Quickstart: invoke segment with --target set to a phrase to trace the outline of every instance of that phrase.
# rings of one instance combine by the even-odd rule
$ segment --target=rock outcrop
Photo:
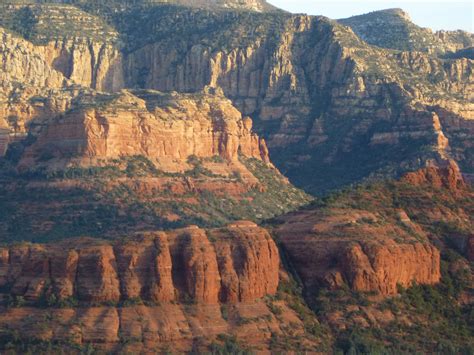
[[[115,159],[125,156],[144,156],[163,165],[171,161],[182,161],[184,165],[189,157],[208,158],[219,156],[228,161],[237,161],[240,155],[249,158],[255,158],[269,163],[268,151],[264,140],[258,137],[252,130],[252,120],[241,115],[232,105],[230,101],[222,97],[201,95],[169,95],[157,93],[141,92],[142,98],[125,92],[115,95],[101,95],[83,98],[85,102],[83,106],[51,122],[35,143],[27,149],[20,164],[22,166],[34,166],[45,160],[45,154],[49,165],[59,161],[70,163],[74,161],[93,161]]]
[[[466,184],[458,165],[452,160],[448,160],[440,163],[432,162],[425,168],[414,172],[407,173],[402,179],[402,181],[415,186],[425,185],[432,186],[436,188],[445,188],[454,191],[464,188]]]
[[[83,11],[73,6],[55,3],[38,5],[6,4],[0,4],[2,12],[0,18],[2,25],[13,30],[28,33],[28,42],[15,34],[9,34],[2,30],[4,49],[8,47],[9,61],[3,60],[4,66],[8,65],[9,73],[23,83],[32,83],[36,86],[63,86],[60,75],[68,79],[73,83],[99,90],[114,91],[123,87],[121,63],[121,54],[117,39],[120,35],[98,17]],[[23,20],[20,15],[25,9],[29,11],[22,16],[30,16],[28,24],[16,23]],[[11,41],[18,42],[16,47]],[[22,27],[31,26],[31,28],[17,28]],[[26,56],[25,60],[17,60]]]
[[[415,236],[421,232],[417,226],[406,220],[408,231],[400,226],[390,224],[382,227],[379,215],[360,210],[338,210],[320,211],[315,210],[296,214],[283,218],[284,224],[277,229],[277,233],[295,268],[309,292],[324,287],[331,289],[338,289],[347,286],[354,291],[373,292],[386,296],[398,293],[397,285],[408,287],[415,283],[422,284],[437,284],[440,280],[440,252],[426,240],[417,240]]]
[[[241,112],[257,119],[257,130],[266,138],[278,167],[287,172],[295,182],[315,192],[333,188],[371,175],[398,176],[405,171],[420,168],[428,159],[453,157],[465,170],[473,168],[467,150],[472,144],[471,139],[463,133],[473,131],[474,107],[472,103],[472,61],[466,58],[454,59],[441,59],[419,52],[395,52],[367,45],[348,28],[327,19],[304,16],[275,15],[275,23],[270,27],[264,18],[255,17],[254,23],[259,23],[263,30],[250,34],[237,44],[234,39],[249,28],[225,28],[218,39],[213,40],[201,34],[191,42],[180,40],[150,40],[130,50],[124,58],[124,74],[126,86],[136,86],[167,91],[196,91],[207,85],[221,88]],[[373,155],[374,149],[384,156],[375,164],[368,162],[351,165],[352,177],[333,179],[337,170]],[[181,17],[175,24],[186,34]],[[197,14],[188,16],[199,24],[201,20]],[[222,19],[215,14],[216,26]],[[227,41],[228,45],[224,48],[218,44]],[[246,23],[242,17],[233,20]],[[169,36],[182,36],[180,32]],[[161,21],[150,17],[150,21]]]
[[[27,244],[0,247],[0,337],[11,340],[13,349],[20,343],[55,344],[53,348],[75,352],[78,347],[92,347],[97,351],[134,353],[164,351],[168,349],[181,352],[197,351],[206,352],[212,345],[234,338],[235,347],[282,350],[272,339],[297,333],[300,339],[304,338],[306,347],[315,347],[320,342],[305,335],[305,324],[285,301],[270,297],[276,294],[281,272],[278,248],[267,231],[251,222],[241,221],[220,229],[205,230],[194,226],[174,231],[144,233],[112,243],[87,238],[66,240],[58,243],[41,245]]]
[[[440,251],[450,254],[453,250],[467,258],[472,257],[472,225],[473,192],[469,184],[464,180],[456,163],[450,160],[431,163],[423,169],[408,173],[398,181],[380,182],[360,186],[318,202],[316,206],[278,218],[279,223],[275,231],[292,266],[302,279],[309,295],[320,289],[336,290],[347,287],[353,291],[374,292],[384,296],[396,294],[399,286],[408,287],[415,283],[431,285],[441,282],[440,261]]]
[[[474,43],[474,34],[464,31],[442,31],[434,32],[430,29],[420,27],[413,23],[408,13],[398,8],[371,12],[367,14],[355,16],[337,21],[352,28],[354,32],[364,40],[370,44],[385,48],[428,52],[436,55],[442,55],[451,52],[455,52],[461,49],[472,47]]]
[[[275,294],[279,280],[279,252],[267,231],[250,222],[237,222],[227,228],[206,232],[196,226],[169,232],[147,233],[113,244],[86,239],[65,241],[54,245],[20,245],[0,249],[0,288],[12,297],[23,297],[26,301],[36,303],[50,298],[60,301],[75,299],[83,305],[123,302],[141,300],[159,303],[188,302],[199,304],[240,303],[251,303],[267,295]]]
[[[383,295],[389,295],[398,293],[398,286],[409,287],[414,284],[436,284],[441,280],[440,265],[440,252],[434,246],[420,243],[409,245],[399,245],[395,242],[378,244],[364,243],[352,247],[345,251],[339,262],[342,268],[342,276],[353,290],[364,292],[378,292]]]

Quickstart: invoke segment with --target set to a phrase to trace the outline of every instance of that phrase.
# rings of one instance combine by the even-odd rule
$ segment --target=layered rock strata
[[[437,162],[432,161],[423,169],[405,174],[399,181],[363,186],[330,199],[320,207],[310,208],[278,218],[281,223],[275,231],[291,263],[302,279],[309,293],[321,288],[338,289],[348,287],[352,290],[366,292],[375,292],[382,295],[396,295],[399,286],[409,287],[413,284],[435,284],[441,281],[440,260],[440,250],[452,248],[467,258],[471,258],[472,202],[472,189],[463,177],[457,164],[451,160]]]
[[[192,302],[199,304],[240,303],[252,303],[258,299],[276,292],[278,284],[279,256],[278,249],[268,233],[251,222],[236,222],[226,228],[207,232],[195,226],[170,232],[148,233],[114,244],[90,240],[73,240],[52,245],[20,245],[0,249],[0,288],[12,297],[21,297],[32,303],[47,299],[64,300],[75,299],[84,305],[139,300],[161,303]]]
[[[17,141],[28,134],[37,135],[43,130],[48,132],[39,139],[39,145],[62,157],[78,156],[104,158],[132,155],[143,155],[157,158],[185,160],[190,155],[205,157],[219,155],[234,161],[239,153],[249,157],[254,157],[268,162],[268,152],[264,141],[252,133],[252,122],[249,117],[244,117],[224,98],[208,100],[204,98],[150,95],[144,100],[127,93],[114,95],[98,94],[73,85],[79,84],[89,87],[114,91],[114,88],[101,87],[100,78],[108,76],[110,62],[115,60],[106,47],[97,47],[92,43],[83,43],[85,50],[81,49],[83,39],[73,39],[71,43],[65,44],[57,41],[46,46],[35,45],[2,30],[3,46],[1,51],[3,67],[2,88],[5,104],[1,106],[1,125],[10,131],[10,135]],[[2,141],[2,154],[7,150],[6,132]],[[95,61],[104,67],[85,67]],[[190,139],[194,141],[190,146],[183,141]],[[23,84],[19,87],[15,86],[16,81]],[[73,111],[62,118],[64,112]],[[100,115],[108,117],[104,122]],[[121,134],[129,135],[124,140]],[[146,100],[157,102],[147,104]],[[87,74],[93,72],[96,77]],[[118,83],[117,88],[124,86]],[[120,144],[118,138],[123,139]]]
[[[201,95],[168,95],[157,93],[146,93],[140,98],[127,92],[116,95],[94,96],[89,98],[92,102],[50,123],[35,143],[26,150],[20,166],[32,166],[46,160],[43,156],[48,155],[48,164],[58,161],[92,161],[114,159],[126,156],[144,156],[163,165],[173,161],[180,161],[184,164],[189,157],[208,158],[219,156],[228,161],[237,161],[240,155],[269,163],[268,151],[264,140],[258,137],[252,130],[252,120],[248,117],[243,117],[232,105],[230,101],[222,97]]]
[[[16,51],[14,45],[8,45],[18,58],[8,72],[21,74],[15,80],[29,84],[29,88],[6,89],[5,102],[20,98],[21,105],[6,104],[3,115],[13,132],[37,134],[39,125],[73,106],[74,92],[45,91],[45,87],[61,87],[78,84],[100,90],[115,91],[125,87],[155,89],[164,91],[197,92],[208,86],[221,89],[240,111],[256,119],[257,130],[267,139],[277,165],[297,183],[316,193],[372,176],[397,176],[406,171],[416,169],[432,158],[454,158],[464,171],[471,172],[473,165],[471,157],[473,123],[472,86],[472,60],[466,58],[444,59],[413,51],[392,51],[368,45],[346,27],[324,18],[273,13],[208,12],[167,6],[152,6],[144,10],[139,7],[118,12],[109,18],[116,26],[116,32],[100,25],[101,19],[85,13],[81,16],[89,19],[90,39],[81,38],[79,29],[67,31],[67,40],[60,40],[52,34],[45,44],[37,45],[16,38],[27,51]],[[209,37],[209,32],[195,31],[190,41],[189,30],[193,25],[220,29],[217,38]],[[57,9],[45,5],[42,16],[61,28],[61,22],[55,22]],[[37,63],[34,76],[23,63]],[[374,153],[382,155],[376,162],[363,160]],[[143,19],[137,27],[123,25],[138,18]],[[333,178],[343,168],[351,171],[343,177]],[[123,49],[116,40],[117,32],[124,38]],[[464,43],[454,34],[449,34],[450,41]],[[45,36],[47,32],[39,30],[38,35]]]
[[[380,217],[364,211],[329,210],[326,215],[315,212],[303,212],[288,217],[283,225],[277,229],[277,233],[294,266],[309,291],[324,287],[331,289],[338,289],[347,286],[354,291],[373,292],[386,296],[396,294],[398,290],[398,285],[408,287],[415,283],[420,284],[437,284],[440,280],[440,251],[426,241],[419,241],[414,238],[401,227],[394,225],[378,226]],[[418,233],[419,229],[407,219],[407,225]],[[392,235],[399,235],[399,239],[393,239]]]

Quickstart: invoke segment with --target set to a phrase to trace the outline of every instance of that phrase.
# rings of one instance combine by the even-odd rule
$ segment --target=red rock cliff
[[[267,231],[250,222],[239,222],[224,229],[207,232],[197,227],[191,227],[166,233],[162,232],[144,234],[114,245],[88,239],[63,242],[52,245],[23,245],[0,249],[0,287],[13,296],[22,296],[28,301],[38,301],[41,297],[54,295],[58,299],[74,298],[85,303],[115,302],[139,299],[163,303],[192,301],[198,304],[208,304],[252,302],[259,298],[276,292],[278,285],[279,255],[277,248]]]
[[[269,162],[268,152],[265,141],[252,132],[252,119],[243,116],[228,100],[220,96],[198,95],[168,95],[156,93],[142,93],[142,99],[125,91],[120,94],[91,98],[93,105],[83,102],[81,107],[50,123],[35,143],[26,152],[20,165],[27,166],[40,162],[49,164],[75,161],[84,164],[89,164],[101,159],[112,159],[127,156],[142,155],[165,166],[168,162],[185,161],[191,154],[201,158],[219,156],[230,161],[237,160],[240,153],[244,156]]]
[[[424,185],[429,185],[438,188],[446,188],[450,190],[455,191],[465,186],[466,184],[458,165],[454,160],[447,160],[440,163],[435,163],[433,162],[429,163],[427,167],[414,172],[407,173],[401,180],[415,186]]]
[[[277,233],[293,264],[308,289],[323,287],[334,289],[348,286],[355,291],[374,292],[384,295],[397,294],[397,285],[408,287],[414,283],[425,284],[437,284],[440,280],[440,252],[428,242],[421,230],[408,219],[401,217],[401,223],[386,224],[379,215],[365,211],[346,209],[331,209],[326,211],[304,211],[284,218],[284,223],[277,229]],[[400,216],[407,215],[400,211]],[[423,239],[418,240],[415,235]]]

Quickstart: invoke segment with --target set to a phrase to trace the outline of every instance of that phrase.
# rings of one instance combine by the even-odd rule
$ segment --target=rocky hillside
[[[96,94],[82,95],[73,100],[71,109],[37,126],[38,134],[11,143],[7,155],[2,161],[2,184],[0,188],[2,211],[0,219],[3,240],[30,240],[41,241],[82,235],[116,237],[121,233],[196,224],[203,226],[220,226],[231,221],[244,218],[258,221],[284,213],[308,203],[312,198],[291,185],[270,162],[265,141],[252,132],[252,119],[245,117],[224,97],[204,93],[188,95],[141,91],[134,94],[125,91],[119,94]]]
[[[126,9],[140,7],[147,7],[168,4],[189,7],[230,10],[240,10],[261,12],[268,11],[281,11],[267,2],[266,0],[137,0],[133,1],[121,0],[112,0],[107,2],[107,6],[120,11]],[[104,4],[103,2],[95,0],[57,0],[50,3],[72,5],[92,10],[100,9]],[[5,3],[10,4],[44,4],[45,2],[41,0],[6,0]]]
[[[432,33],[413,24],[402,10],[387,10],[340,21],[275,11],[263,1],[84,1],[3,1],[0,5],[0,328],[0,352],[43,353],[143,352],[242,353],[250,352],[383,353],[472,353],[473,239],[474,194],[468,180],[474,172],[474,62],[471,58],[472,34],[460,32]],[[306,193],[326,195],[316,199]]]
[[[279,244],[280,252],[268,231],[250,222],[237,222],[220,229],[203,230],[196,226],[164,232],[143,232],[113,242],[89,238],[71,239],[51,244],[16,244],[0,248],[0,349],[83,351],[87,349],[136,352],[159,348],[177,351],[319,351],[324,353],[359,349],[369,352],[392,350],[398,352],[463,351],[472,347],[468,308],[472,306],[472,241],[473,191],[463,180],[456,165],[451,161],[444,167],[434,166],[407,175],[400,181],[391,181],[363,186],[321,200],[307,208],[279,218],[267,225]]]
[[[473,189],[465,184],[457,166],[452,162],[447,162],[443,167],[433,166],[405,176],[400,181],[382,182],[358,187],[330,196],[308,208],[282,217],[275,221],[274,232],[287,259],[286,263],[302,280],[306,300],[312,306],[321,322],[329,325],[338,339],[337,343],[345,352],[354,349],[369,353],[390,350],[397,352],[465,351],[472,348],[472,329],[469,331],[470,312],[474,298],[472,260],[474,201]],[[398,297],[383,297],[397,293]]]
[[[407,51],[419,51],[426,52],[437,55],[445,55],[449,53],[453,53],[474,46],[474,34],[463,31],[442,31],[434,32],[427,28],[422,28],[413,23],[408,13],[400,9],[389,9],[374,12],[345,19],[337,20],[341,23],[352,28],[355,33],[366,42],[370,44],[385,48]]]

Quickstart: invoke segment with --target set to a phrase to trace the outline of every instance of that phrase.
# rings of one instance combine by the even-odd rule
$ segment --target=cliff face
[[[164,233],[147,233],[128,242],[112,245],[89,240],[70,241],[55,245],[12,246],[1,250],[0,288],[9,289],[8,294],[23,298],[30,302],[36,302],[45,296],[60,300],[75,299],[86,304],[126,301],[139,299],[161,303],[189,300],[201,304],[252,302],[261,297],[275,293],[278,285],[279,254],[275,244],[267,232],[250,222],[237,222],[226,229],[210,231],[211,241],[205,231],[195,227]]]
[[[334,209],[324,212],[329,215],[325,217],[316,211],[297,214],[284,219],[285,223],[278,230],[278,234],[292,261],[309,291],[324,287],[335,290],[347,286],[354,291],[375,292],[384,295],[397,294],[397,285],[408,287],[414,283],[423,284],[437,284],[440,280],[440,252],[426,241],[419,241],[400,227],[395,225],[381,226],[380,216],[360,210],[347,211]],[[416,233],[417,226],[413,226],[412,233]],[[394,240],[392,235],[398,235],[400,239]]]
[[[56,71],[76,84],[99,90],[114,91],[123,86],[121,65],[120,61],[121,55],[117,42],[118,34],[101,19],[71,6],[56,4],[28,5],[1,4],[0,26],[7,28],[15,34],[13,40],[19,42],[18,47],[11,42],[12,38],[7,37],[3,39],[3,45],[11,51],[9,72],[23,83],[28,83],[37,86],[57,87],[64,85],[55,73],[51,73],[51,69]],[[29,41],[21,40],[17,34],[23,34]],[[14,62],[20,56],[28,56],[28,58]],[[35,64],[35,59],[44,61],[42,65]],[[28,71],[34,66],[34,72]],[[2,29],[3,37],[7,36]],[[40,78],[47,77],[47,81]]]
[[[27,92],[23,89],[5,90],[7,100],[23,99],[20,108],[5,110],[4,117],[19,117],[8,123],[11,129],[24,133],[51,117],[71,107],[76,92],[68,85],[77,84],[105,91],[117,91],[124,87],[154,89],[164,91],[199,92],[205,87],[220,88],[241,112],[254,118],[256,130],[266,139],[277,166],[299,185],[313,192],[320,192],[373,176],[397,176],[404,172],[421,168],[428,159],[454,158],[465,172],[472,172],[471,149],[474,111],[472,103],[472,60],[467,58],[447,59],[413,51],[391,51],[366,44],[348,28],[328,19],[275,13],[235,12],[188,9],[166,5],[130,8],[126,7],[116,13],[103,8],[98,12],[117,28],[112,29],[98,16],[65,5],[36,5],[33,12],[40,21],[30,39],[36,45],[23,41],[21,45],[29,48],[31,55],[18,54],[17,64],[9,66],[9,73],[19,73],[18,80],[31,83]],[[445,40],[467,46],[465,36],[450,33]],[[20,63],[33,63],[32,56],[39,60],[34,75]],[[64,87],[66,78],[68,91],[45,92],[44,87]],[[66,33],[63,37],[47,31],[50,26]],[[68,15],[73,23],[71,29],[64,25]],[[83,31],[79,25],[79,17],[84,19]],[[337,172],[342,169],[350,170],[343,176]],[[42,104],[30,102],[40,96]],[[388,16],[401,17],[397,12]],[[5,19],[3,25],[12,27]]]
[[[79,93],[90,92],[90,88],[101,90],[114,91],[123,86],[120,61],[121,54],[113,39],[108,38],[116,34],[107,32],[96,19],[72,7],[53,5],[34,6],[31,14],[37,16],[38,26],[43,28],[37,29],[38,35],[26,40],[10,29],[0,29],[2,44],[0,48],[0,64],[2,68],[0,90],[1,103],[0,110],[0,125],[9,127],[13,142],[18,140],[29,134],[36,135],[40,128],[53,117],[71,108],[73,101]],[[17,13],[26,7],[2,4],[1,25],[14,27],[11,22],[17,17]],[[79,29],[85,33],[78,33]],[[61,36],[54,32],[59,31]]]
[[[2,41],[2,45],[0,48],[2,70],[1,77],[2,82],[12,82],[17,81],[26,85],[42,87],[60,87],[65,84],[65,80],[64,76],[52,69],[43,57],[37,55],[36,50],[34,45],[1,29],[0,34]]]
[[[92,39],[73,38],[64,40],[55,40],[43,46],[37,46],[36,50],[42,57],[46,59],[50,67],[61,73],[74,83],[101,91],[115,92],[124,87],[121,60],[122,56],[118,46],[111,43],[96,41]]]
[[[137,86],[162,90],[195,91],[206,85],[220,87],[241,111],[255,118],[257,130],[266,137],[277,165],[296,182],[315,192],[377,174],[395,176],[404,171],[417,169],[428,159],[452,157],[467,171],[473,170],[468,152],[472,141],[463,132],[472,132],[472,62],[468,59],[445,60],[417,52],[392,52],[368,45],[362,41],[349,29],[326,19],[301,16],[288,17],[275,15],[275,23],[270,27],[263,18],[253,19],[266,30],[244,37],[239,44],[233,40],[222,49],[219,42],[239,35],[240,28],[226,27],[220,36],[224,38],[213,41],[200,33],[189,43],[183,40],[155,39],[144,40],[141,47],[131,49],[124,59],[125,81],[127,86]],[[364,162],[350,167],[351,173],[344,178],[333,179],[339,170],[355,161]],[[367,157],[380,153],[384,158],[364,161]],[[200,21],[196,14],[195,21]]]
[[[40,343],[54,342],[60,349],[72,351],[86,345],[102,351],[146,352],[169,348],[175,351],[207,350],[210,343],[220,341],[219,335],[230,334],[244,343],[246,348],[252,346],[268,349],[271,337],[284,336],[290,321],[293,330],[304,335],[304,325],[292,309],[282,301],[278,301],[279,317],[272,313],[272,301],[261,299],[275,294],[279,283],[279,256],[278,249],[267,231],[250,222],[237,222],[225,228],[206,231],[195,227],[167,232],[151,232],[138,235],[113,244],[97,240],[79,239],[44,245],[20,245],[0,248],[0,319],[2,339],[10,339],[18,331],[18,337],[11,341],[16,344],[33,342]]]
[[[94,161],[115,159],[125,156],[144,156],[156,162],[167,171],[173,170],[170,165],[187,165],[187,160],[191,155],[200,158],[210,158],[219,156],[228,161],[238,161],[239,155],[270,163],[265,141],[252,132],[252,120],[248,117],[244,117],[232,106],[231,102],[223,97],[200,95],[169,95],[143,92],[141,98],[125,92],[120,94],[87,97],[83,98],[83,107],[79,104],[77,109],[50,123],[34,144],[27,149],[20,164],[22,167],[38,165],[48,153],[47,164],[70,163],[74,161],[86,164]]]

